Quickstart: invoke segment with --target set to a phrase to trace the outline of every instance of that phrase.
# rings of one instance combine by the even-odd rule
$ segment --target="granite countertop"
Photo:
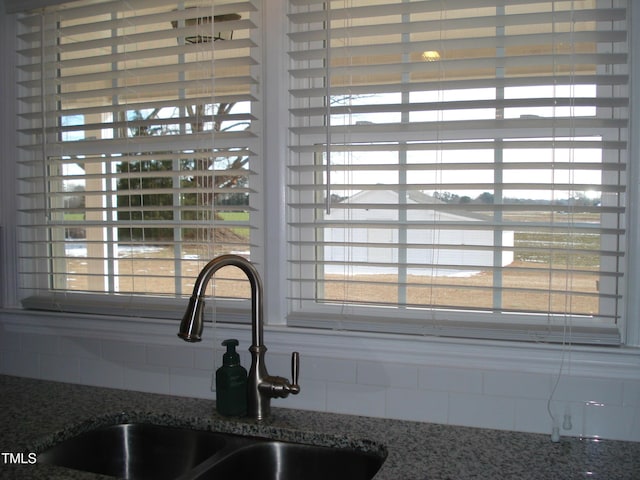
[[[37,452],[63,439],[100,425],[132,421],[144,421],[158,424],[188,426],[195,428],[332,446],[350,446],[387,452],[386,459],[375,480],[468,479],[581,479],[588,478],[618,480],[640,478],[640,443],[564,438],[558,443],[552,443],[547,435],[519,433],[288,409],[273,407],[270,419],[259,423],[249,419],[227,419],[215,413],[214,401],[60,383],[0,375],[0,452]],[[0,458],[0,477],[14,479],[94,479],[107,477],[41,464],[9,465]]]

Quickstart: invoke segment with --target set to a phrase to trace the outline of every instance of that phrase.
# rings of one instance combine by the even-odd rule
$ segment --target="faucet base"
[[[248,376],[247,393],[247,412],[249,416],[257,420],[262,420],[266,418],[270,415],[270,397],[264,394],[261,390],[261,386],[265,379],[269,377],[267,372],[264,358],[268,347],[261,345],[252,345],[249,349],[252,358],[251,365]]]

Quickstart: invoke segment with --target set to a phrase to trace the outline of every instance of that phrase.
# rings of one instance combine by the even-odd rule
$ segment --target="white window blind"
[[[289,240],[292,253],[289,270],[292,281],[290,325],[421,334],[583,343],[619,343],[624,273],[626,150],[627,146],[627,2],[593,0],[551,1],[290,0],[290,115],[292,120],[289,174]]]
[[[259,224],[260,120],[258,95],[259,39],[259,3],[254,1],[117,1],[78,1],[20,16],[20,124],[19,129],[22,157],[20,163],[20,285],[26,306],[67,310],[90,310],[114,299],[128,298],[124,311],[138,316],[133,299],[145,296],[174,298],[189,294],[200,268],[216,255],[235,252],[259,262],[255,231]],[[250,292],[239,271],[217,274],[216,296],[246,298]]]

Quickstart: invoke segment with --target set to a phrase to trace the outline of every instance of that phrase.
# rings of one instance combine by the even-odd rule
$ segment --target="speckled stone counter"
[[[213,401],[68,384],[5,376],[0,376],[0,452],[37,452],[64,439],[101,425],[130,421],[141,421],[165,425],[189,426],[194,428],[330,446],[354,447],[371,451],[386,452],[387,457],[375,480],[446,479],[596,479],[619,480],[640,478],[640,443],[629,442],[564,439],[559,443],[552,443],[546,435],[527,434],[305,411],[273,408],[271,419],[260,423],[247,419],[227,419],[216,414]],[[42,464],[8,465],[0,459],[0,477],[11,479],[96,479],[108,477]]]

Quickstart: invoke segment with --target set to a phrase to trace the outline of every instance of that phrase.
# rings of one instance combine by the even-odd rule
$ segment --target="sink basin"
[[[367,480],[372,479],[383,463],[383,459],[377,455],[358,451],[275,441],[266,441],[243,447],[239,449],[216,464],[197,478],[199,480],[235,478],[240,479],[281,480]]]
[[[225,436],[211,432],[141,423],[119,424],[102,427],[80,434],[60,443],[37,455],[37,463],[47,463],[79,470],[129,479],[174,479],[187,472],[226,446]]]
[[[126,423],[99,427],[63,441],[38,454],[37,462],[127,479],[163,479],[198,480],[234,478],[251,478],[257,480],[289,480],[293,479],[318,480],[370,480],[380,468],[385,456],[352,449],[334,448],[229,434],[141,423]]]

